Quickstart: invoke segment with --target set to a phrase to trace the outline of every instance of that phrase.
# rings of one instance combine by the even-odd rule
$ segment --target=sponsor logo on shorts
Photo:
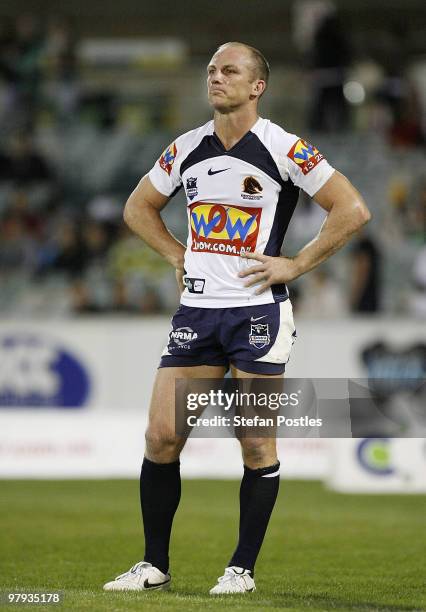
[[[246,176],[243,182],[242,191],[241,195],[242,199],[251,200],[259,200],[263,198],[261,194],[263,188],[259,182],[255,177],[251,176]]]
[[[300,167],[304,175],[308,174],[323,158],[323,156],[314,145],[311,144],[300,138],[293,146],[288,153],[287,156]]]
[[[192,235],[191,251],[214,253],[225,255],[238,256],[244,252],[251,252],[255,251],[260,224],[262,209],[237,206],[202,203],[197,202],[189,206],[190,223]]]
[[[270,344],[269,324],[253,324],[252,322],[249,338],[249,343],[259,350]]]
[[[186,182],[186,189],[187,197],[191,200],[192,200],[198,195],[197,178],[191,177],[189,177]]]
[[[171,143],[167,148],[160,157],[159,162],[161,168],[170,176],[172,169],[177,153],[177,149],[175,143]]]
[[[204,292],[205,280],[205,279],[196,278],[184,277],[184,283],[189,293],[201,294]]]
[[[189,343],[198,338],[198,334],[193,330],[189,327],[180,327],[170,332],[169,339],[170,337],[170,343],[174,342],[178,346],[183,347],[188,345]]]

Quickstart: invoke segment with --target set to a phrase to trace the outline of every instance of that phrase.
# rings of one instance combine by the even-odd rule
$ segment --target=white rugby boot
[[[210,591],[210,595],[216,595],[252,592],[256,590],[255,583],[249,572],[251,571],[235,566],[225,568],[225,574],[218,579],[218,584],[213,587]]]
[[[134,591],[163,590],[170,588],[171,578],[170,574],[165,574],[148,562],[141,561],[137,563],[128,571],[118,576],[114,580],[107,583],[102,588],[107,591],[125,591],[129,590]]]

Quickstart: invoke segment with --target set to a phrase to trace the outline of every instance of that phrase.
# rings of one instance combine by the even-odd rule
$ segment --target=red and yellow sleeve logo
[[[177,149],[175,143],[171,143],[167,148],[160,157],[159,162],[161,168],[170,176],[172,169],[173,164],[175,160],[177,153]]]
[[[299,166],[304,175],[308,174],[324,157],[315,146],[302,139],[298,139],[287,154],[289,158]]]

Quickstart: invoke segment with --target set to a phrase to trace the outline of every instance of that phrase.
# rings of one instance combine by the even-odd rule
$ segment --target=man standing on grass
[[[181,136],[167,148],[150,172],[143,178],[126,203],[124,218],[130,228],[174,267],[182,293],[181,304],[173,318],[168,344],[163,353],[153,390],[140,483],[141,504],[145,536],[145,559],[104,586],[104,590],[149,590],[169,588],[171,582],[168,551],[173,519],[179,503],[181,489],[179,456],[186,441],[175,434],[175,379],[222,378],[229,367],[234,378],[282,377],[295,336],[292,309],[286,284],[314,268],[342,247],[354,233],[370,219],[370,214],[361,196],[344,176],[332,168],[315,147],[258,115],[258,103],[268,84],[269,65],[259,51],[245,44],[231,42],[218,47],[207,68],[208,98],[214,110],[214,120]],[[210,590],[211,594],[241,593],[255,591],[254,567],[278,493],[279,469],[275,438],[241,438],[244,472],[240,492],[240,526],[237,546],[217,584]],[[319,234],[294,257],[282,257],[279,251],[296,204],[300,187],[329,213]],[[164,225],[160,212],[182,185],[186,191],[189,231],[186,247],[174,238]]]

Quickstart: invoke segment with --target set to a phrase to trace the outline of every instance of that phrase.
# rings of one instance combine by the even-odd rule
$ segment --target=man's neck
[[[233,113],[222,114],[216,111],[214,115],[214,127],[216,133],[226,150],[230,149],[252,128],[259,118],[256,109],[250,112],[240,113],[237,112]]]

